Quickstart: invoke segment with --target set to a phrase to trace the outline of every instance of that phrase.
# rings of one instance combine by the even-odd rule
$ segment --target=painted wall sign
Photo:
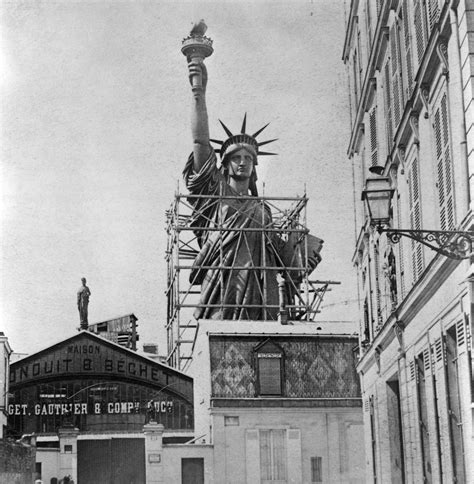
[[[92,414],[96,415],[105,414],[124,414],[137,413],[142,410],[139,402],[104,402],[95,404],[79,403],[46,403],[26,404],[18,403],[8,405],[8,415],[44,416],[49,415],[83,415]],[[157,413],[171,413],[173,410],[173,401],[164,401],[152,401],[147,407],[147,411],[152,410]]]
[[[83,334],[65,341],[46,350],[36,354],[34,358],[30,357],[16,362],[10,366],[10,384],[12,388],[45,379],[68,377],[95,377],[108,378],[113,375],[131,380],[155,384],[163,387],[168,386],[175,392],[192,399],[192,379],[184,375],[178,374],[157,362],[152,361],[129,350],[124,350],[108,343],[91,334]]]

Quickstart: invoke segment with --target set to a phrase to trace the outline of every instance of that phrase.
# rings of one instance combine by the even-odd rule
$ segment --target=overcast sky
[[[3,1],[0,8],[1,182],[1,327],[16,352],[34,352],[75,333],[79,321],[75,297],[84,275],[92,292],[89,307],[90,324],[132,312],[138,317],[141,342],[158,342],[162,353],[166,347],[163,329],[166,317],[165,212],[172,201],[184,163],[192,147],[189,122],[191,99],[185,57],[180,53],[181,39],[188,35],[193,19],[205,18],[215,51],[209,62],[208,104],[212,137],[223,138],[218,117],[232,129],[239,129],[245,111],[249,132],[271,122],[262,139],[279,138],[271,147],[279,156],[259,160],[259,181],[265,181],[265,195],[300,196],[306,187],[309,198],[308,226],[313,234],[326,240],[316,277],[342,282],[326,298],[319,320],[357,320],[356,280],[351,262],[354,246],[352,171],[346,153],[350,133],[346,74],[342,59],[345,1],[321,0],[256,2],[70,1]]]

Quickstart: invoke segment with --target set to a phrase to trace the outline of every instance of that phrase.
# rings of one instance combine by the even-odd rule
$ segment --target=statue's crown
[[[261,151],[259,147],[277,140],[276,139],[266,140],[268,141],[258,142],[256,138],[269,124],[268,123],[253,134],[251,135],[245,133],[246,129],[246,115],[245,113],[240,133],[234,135],[225,125],[220,119],[219,121],[227,135],[230,136],[225,141],[214,139],[210,139],[210,141],[219,145],[221,147],[215,151],[220,154],[222,160],[223,159],[228,148],[233,145],[242,143],[250,145],[255,149],[257,156],[264,155],[262,156],[276,155],[276,153]],[[254,165],[258,164],[256,160]]]

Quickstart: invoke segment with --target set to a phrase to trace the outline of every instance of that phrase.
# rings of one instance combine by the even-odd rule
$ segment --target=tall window
[[[287,482],[287,458],[286,435],[286,430],[259,430],[260,452],[260,466],[261,484],[283,484]]]

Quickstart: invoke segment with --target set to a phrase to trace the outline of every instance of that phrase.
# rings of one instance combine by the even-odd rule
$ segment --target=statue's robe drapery
[[[271,232],[262,232],[263,228],[272,229],[272,217],[269,207],[260,200],[241,196],[230,187],[216,165],[216,156],[214,151],[198,173],[194,172],[192,153],[183,172],[188,190],[192,195],[231,196],[236,198],[189,198],[194,210],[191,223],[195,230],[200,249],[193,266],[190,277],[191,284],[201,284],[200,305],[194,313],[195,318],[216,319],[240,319],[251,320],[276,319],[278,310],[278,287],[276,278],[278,262],[278,246],[282,241]],[[223,230],[208,230],[220,227]],[[259,229],[254,231],[244,229]],[[217,305],[222,307],[207,307]]]

